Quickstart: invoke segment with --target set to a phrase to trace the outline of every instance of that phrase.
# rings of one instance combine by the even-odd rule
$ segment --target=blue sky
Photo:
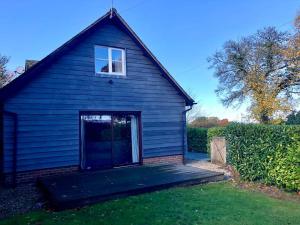
[[[114,5],[122,16],[181,85],[195,96],[203,111],[206,115],[239,120],[247,105],[237,109],[227,109],[222,106],[214,91],[217,86],[217,81],[213,76],[213,70],[208,69],[207,57],[211,56],[215,51],[221,48],[224,42],[230,39],[236,39],[252,33],[266,26],[275,26],[281,30],[291,30],[294,17],[300,8],[300,0],[253,0],[249,1],[233,0],[187,0],[114,0]],[[24,64],[25,59],[41,59],[72,37],[105,13],[111,5],[111,0],[89,0],[85,1],[79,0],[66,1],[58,0],[29,0],[23,1],[15,0],[1,2],[0,25],[1,29],[0,42],[0,54],[12,57],[8,68],[12,69]]]

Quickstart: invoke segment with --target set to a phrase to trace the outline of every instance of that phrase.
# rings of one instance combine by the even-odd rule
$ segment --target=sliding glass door
[[[113,162],[114,165],[122,165],[131,164],[132,162],[132,155],[131,128],[131,120],[130,116],[114,116],[113,119],[113,140],[112,144]]]
[[[112,119],[110,115],[85,115],[81,117],[81,134],[82,148],[81,146],[82,152],[82,166],[86,169],[92,169],[107,168],[112,166],[112,151],[111,153],[112,145]]]
[[[110,168],[116,166],[126,165],[139,162],[138,130],[137,116],[130,114],[115,114],[86,115],[81,115],[81,167],[84,169],[95,169]]]

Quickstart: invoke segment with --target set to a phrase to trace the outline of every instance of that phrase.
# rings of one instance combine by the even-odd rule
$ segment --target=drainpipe
[[[182,142],[184,157],[185,155],[185,154],[187,151],[187,138],[186,123],[186,113],[192,109],[194,104],[198,104],[197,103],[193,103],[193,104],[189,106],[191,107],[187,109],[182,112],[183,126],[182,132],[183,132],[182,138]],[[185,160],[184,158],[183,160]]]
[[[2,165],[2,174],[4,177],[4,143],[3,145],[4,139],[4,119],[3,115],[7,115],[12,117],[14,122],[13,137],[13,145],[12,171],[12,182],[11,187],[15,188],[16,186],[16,181],[17,163],[17,148],[18,130],[18,117],[16,113],[7,111],[3,111],[2,115],[2,155],[2,160],[3,158]]]

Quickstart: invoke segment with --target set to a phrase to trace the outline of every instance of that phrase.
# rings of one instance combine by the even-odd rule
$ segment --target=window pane
[[[111,148],[112,132],[111,119],[110,115],[87,115],[82,117],[82,122],[81,124],[83,133],[82,138],[82,143],[84,166],[87,169],[94,169],[99,168],[110,167],[112,159]]]
[[[109,65],[108,60],[96,60],[95,63],[95,69],[96,73],[107,72],[109,72]]]
[[[112,61],[112,72],[118,73],[122,73],[123,72],[122,67],[122,62],[118,61]]]
[[[97,46],[96,48],[95,46],[95,58],[98,59],[108,59],[108,48],[106,47],[101,47]]]
[[[115,61],[122,61],[122,50],[112,49],[112,60]]]
[[[114,116],[113,119],[113,163],[116,165],[122,165],[127,164],[132,162],[132,154],[131,133],[131,118],[128,116]]]

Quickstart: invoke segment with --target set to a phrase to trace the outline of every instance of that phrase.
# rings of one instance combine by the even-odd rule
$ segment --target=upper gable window
[[[98,74],[120,75],[126,75],[125,62],[125,51],[126,50],[117,48],[101,46],[95,46],[95,72]]]

